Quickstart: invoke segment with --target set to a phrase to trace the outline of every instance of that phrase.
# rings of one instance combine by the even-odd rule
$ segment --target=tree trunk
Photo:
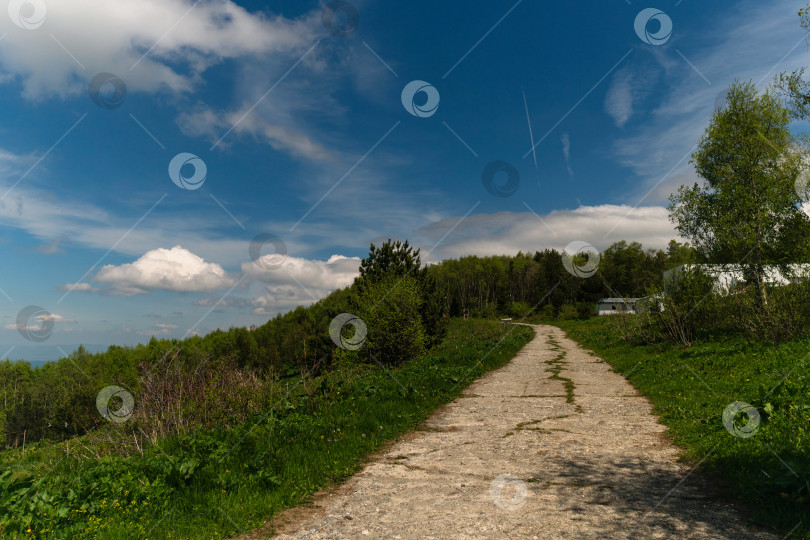
[[[755,177],[751,181],[753,192],[756,211],[755,216],[755,286],[758,306],[763,312],[767,312],[767,292],[765,287],[764,270],[762,256],[761,211],[756,179]]]

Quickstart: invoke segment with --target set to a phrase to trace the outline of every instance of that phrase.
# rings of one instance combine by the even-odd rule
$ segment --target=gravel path
[[[287,515],[281,538],[648,538],[777,538],[749,527],[738,510],[707,495],[710,485],[676,460],[679,451],[663,438],[664,428],[651,413],[651,405],[620,375],[612,371],[606,363],[574,344],[557,327],[535,326],[536,336],[508,365],[478,380],[460,397],[429,420],[424,429],[396,442],[363,470],[330,494],[316,497],[314,508]]]

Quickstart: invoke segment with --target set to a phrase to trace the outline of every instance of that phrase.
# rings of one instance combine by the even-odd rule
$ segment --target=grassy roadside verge
[[[554,321],[571,338],[600,356],[650,400],[675,443],[685,449],[685,458],[693,464],[699,463],[719,479],[725,492],[732,497],[739,497],[751,510],[751,521],[770,527],[791,538],[810,538],[810,375],[810,340],[800,340],[778,344],[748,343],[742,339],[722,337],[699,343],[688,350],[664,345],[637,346],[626,343],[613,328],[609,319],[603,317],[582,321]],[[724,408],[737,401],[749,403],[759,411],[760,426],[745,426],[746,414],[737,415],[737,426],[753,430],[750,437],[733,436],[724,425],[722,417]]]
[[[451,401],[470,383],[488,371],[506,364],[534,335],[528,327],[505,327],[497,322],[453,320],[445,341],[426,355],[392,371],[346,366],[310,383],[310,391],[305,392],[299,387],[281,398],[277,406],[233,430],[200,432],[164,440],[139,455],[80,460],[66,453],[66,445],[41,445],[27,451],[23,459],[18,451],[0,453],[0,537],[83,538],[223,538],[254,528],[281,510],[300,504],[315,492],[358,471],[363,459],[385,442],[417,426],[437,408]],[[83,441],[73,440],[74,447]]]

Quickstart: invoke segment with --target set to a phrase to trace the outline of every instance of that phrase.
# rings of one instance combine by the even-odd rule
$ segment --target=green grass
[[[384,443],[418,426],[438,407],[457,397],[467,385],[487,371],[505,365],[533,336],[531,328],[519,326],[505,327],[497,322],[453,320],[445,341],[426,355],[392,371],[346,366],[320,379],[311,395],[296,387],[290,395],[281,397],[277,406],[235,429],[198,432],[163,440],[140,454],[89,459],[76,457],[76,449],[90,443],[87,436],[60,445],[41,443],[27,449],[24,459],[17,450],[0,453],[0,534],[4,538],[224,538],[257,527],[281,510],[304,503],[316,491],[354,474],[362,465],[363,459]]]
[[[613,328],[609,318],[602,317],[584,321],[554,321],[573,339],[595,352],[626,378],[654,404],[654,412],[661,418],[674,442],[685,450],[684,458],[694,464],[700,462],[705,471],[715,477],[728,496],[737,497],[748,506],[751,519],[784,535],[792,531],[790,538],[810,538],[810,390],[810,340],[805,339],[778,344],[754,343],[732,337],[718,337],[699,343],[687,350],[665,345],[634,346],[626,343]],[[760,412],[761,423],[751,438],[734,437],[724,426],[722,415],[725,408],[734,401],[748,402]],[[738,425],[745,425],[746,415],[737,416]]]
[[[560,348],[559,344],[550,334],[547,341],[551,346],[551,350],[558,352],[558,355],[553,359],[544,362],[551,367],[545,370],[553,374],[549,378],[553,380],[558,380],[563,382],[566,393],[566,402],[570,404],[574,404],[576,411],[581,413],[582,409],[580,405],[575,403],[575,384],[572,379],[560,375],[563,369],[565,362],[563,361],[566,356],[566,351]]]

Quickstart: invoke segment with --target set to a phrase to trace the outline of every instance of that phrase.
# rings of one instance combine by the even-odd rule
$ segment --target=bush
[[[760,306],[752,286],[743,292],[725,299],[726,309],[733,318],[736,327],[742,330],[745,335],[759,340],[778,341],[788,340],[810,335],[810,305],[807,301],[810,296],[810,282],[805,281],[778,287],[768,287],[767,293],[768,301],[764,309]]]
[[[357,315],[365,322],[368,332],[366,340],[362,348],[356,351],[342,351],[340,355],[350,357],[352,353],[365,360],[373,362],[372,354],[382,363],[390,365],[399,365],[424,353],[427,342],[427,338],[420,313],[423,302],[418,282],[410,276],[400,277],[391,275],[373,283],[363,285],[357,300]]]
[[[595,308],[593,303],[587,302],[576,302],[576,309],[577,315],[579,319],[588,319],[595,314]]]
[[[558,318],[564,320],[572,320],[578,318],[577,309],[572,305],[567,304],[562,306],[558,314]]]
[[[662,300],[658,306],[653,306],[654,319],[660,332],[668,339],[689,348],[697,337],[698,330],[702,328],[709,328],[714,320],[712,316],[716,310],[717,304],[713,289],[714,285],[714,279],[697,267],[684,268],[669,282]]]
[[[521,318],[525,317],[528,313],[530,309],[529,305],[524,302],[514,302],[509,306],[508,313],[509,317]]]

